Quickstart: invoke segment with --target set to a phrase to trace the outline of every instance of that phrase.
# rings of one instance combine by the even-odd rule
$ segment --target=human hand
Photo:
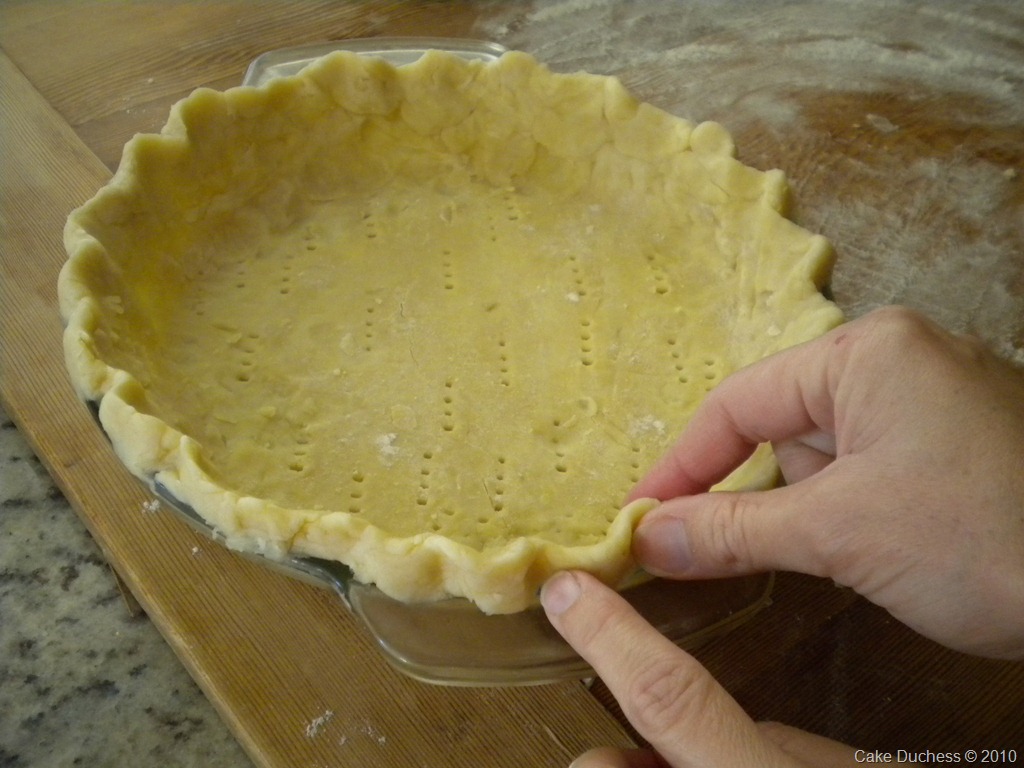
[[[675,445],[631,493],[631,498],[650,496],[665,502],[645,517],[635,533],[634,554],[652,573],[675,578],[709,578],[778,569],[829,577],[859,592],[923,635],[960,650],[994,657],[1024,658],[1024,376],[972,340],[947,333],[919,315],[891,307],[844,325],[820,338],[780,353],[733,374],[711,392]],[[788,486],[764,492],[705,493],[763,442],[772,442]]]
[[[624,750],[607,747],[587,752],[571,768],[707,768],[711,766],[756,766],[763,768],[848,768],[856,763],[853,749],[830,740],[775,723],[755,723],[699,663],[652,628],[622,597],[586,573],[561,572],[546,583],[540,596],[552,624],[596,671],[622,706],[625,715],[651,746],[653,750]]]
[[[852,587],[922,633],[961,650],[1001,657],[1024,657],[1024,377],[973,341],[946,333],[920,316],[894,307],[877,312],[733,374],[709,395],[678,442],[630,495],[665,500],[638,525],[633,551],[651,572],[680,579],[725,576],[779,568],[827,576]],[[754,723],[696,660],[656,632],[621,597],[584,573],[561,573],[546,583],[540,598],[553,625],[605,681],[630,720],[656,751],[603,748],[582,755],[573,768],[651,768],[741,765],[831,768],[856,764],[853,748],[778,724]],[[762,493],[705,493],[763,442],[772,443],[789,486]]]

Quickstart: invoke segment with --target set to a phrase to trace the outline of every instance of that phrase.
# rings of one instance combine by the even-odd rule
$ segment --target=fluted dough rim
[[[106,319],[122,311],[116,289],[127,272],[143,280],[158,252],[124,256],[117,241],[144,204],[188,213],[188,192],[165,183],[179,167],[198,162],[221,146],[223,132],[237,125],[239,141],[253,141],[260,123],[259,138],[293,154],[302,152],[302,133],[281,116],[300,103],[306,114],[345,113],[336,130],[357,132],[365,120],[385,117],[401,122],[428,145],[467,158],[477,175],[496,188],[549,167],[557,172],[544,180],[566,196],[601,185],[643,195],[653,183],[668,200],[690,196],[712,212],[745,217],[780,241],[779,256],[763,241],[748,255],[753,266],[739,284],[750,293],[749,306],[740,311],[732,337],[737,345],[760,343],[755,358],[818,335],[842,320],[837,308],[818,293],[831,269],[832,253],[825,239],[805,232],[784,217],[786,186],[780,171],[756,172],[737,162],[730,134],[715,123],[693,124],[635,100],[614,77],[554,74],[525,54],[512,52],[493,63],[469,62],[437,52],[403,68],[348,53],[331,54],[293,77],[223,92],[201,89],[175,105],[162,132],[132,138],[110,183],[69,216],[64,235],[68,257],[58,283],[67,368],[80,398],[99,403],[100,420],[122,462],[138,477],[161,484],[224,534],[233,546],[273,555],[288,552],[340,560],[352,568],[357,578],[401,600],[416,601],[463,595],[488,612],[511,613],[535,603],[538,587],[556,570],[581,567],[616,585],[636,570],[629,547],[634,526],[657,502],[642,499],[621,509],[598,542],[571,547],[536,536],[520,536],[497,547],[474,548],[433,532],[399,537],[347,511],[291,508],[221,485],[200,443],[150,412],[145,386],[137,377],[104,359],[101,335]],[[506,98],[487,107],[508,119],[487,124],[507,134],[486,138],[469,134],[477,109],[473,88],[486,81],[499,83]],[[721,488],[767,487],[776,475],[771,455],[763,452]],[[261,212],[274,211],[274,198],[289,199],[288,178],[275,185],[258,179],[258,166],[239,169],[240,183],[262,189]],[[708,175],[707,187],[695,190],[671,175],[676,163]],[[235,202],[226,191],[204,189],[207,214]],[[437,92],[449,99],[438,107]],[[349,172],[360,171],[358,157]]]

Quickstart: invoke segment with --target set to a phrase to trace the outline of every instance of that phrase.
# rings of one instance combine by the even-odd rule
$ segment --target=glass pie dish
[[[424,37],[420,38],[392,38],[382,37],[356,39],[292,47],[265,52],[251,62],[241,84],[249,86],[257,86],[277,77],[293,75],[315,60],[336,51],[350,51],[362,55],[380,57],[397,66],[415,62],[428,50],[438,50],[456,54],[466,60],[493,61],[508,49],[496,43],[466,39]]]
[[[536,606],[513,612],[486,613],[464,597],[417,602],[392,599],[383,590],[357,579],[350,567],[331,559],[284,553],[262,554],[249,551],[210,522],[201,505],[163,483],[159,475],[137,471],[166,505],[214,540],[300,580],[333,590],[374,636],[389,662],[401,672],[428,682],[458,685],[518,685],[588,677],[594,674],[549,625],[542,610]],[[651,624],[679,646],[690,647],[741,622],[768,603],[772,580],[770,573],[743,578],[705,582],[674,583],[643,578],[622,588],[622,593]],[[260,85],[273,79],[298,73],[310,62],[338,49],[382,58],[398,68],[416,61],[427,51],[439,50],[473,60],[498,59],[504,49],[494,44],[440,39],[375,39],[272,51],[253,60],[243,84]],[[583,367],[590,367],[593,329],[589,321],[568,334]],[[575,275],[574,289],[557,299],[579,307],[589,286],[579,277],[579,266],[570,258],[563,266]],[[571,420],[557,415],[545,424],[557,459],[564,458],[560,441]],[[681,366],[673,334],[662,349],[674,368],[673,379],[684,384],[689,381]],[[670,289],[657,261],[648,262],[654,296],[665,296]],[[709,156],[718,164],[720,131],[705,129],[699,134]],[[594,401],[574,390],[572,408],[587,407],[571,419],[593,418],[597,410]],[[661,421],[651,416],[631,426],[668,434],[672,431]],[[232,387],[249,383],[251,359],[243,357]],[[699,379],[716,380],[715,359],[701,358]],[[509,195],[506,227],[521,227],[514,199]],[[376,445],[383,460],[394,454],[393,435],[386,433],[384,442]],[[280,294],[290,294],[298,282],[290,272],[282,280]],[[367,242],[374,242],[378,235],[373,219],[364,216]],[[271,420],[279,414],[261,399],[258,416]],[[508,497],[500,488],[490,502],[499,513]],[[295,439],[296,457],[303,457],[308,450],[306,437]],[[367,326],[376,332],[380,312],[374,303]],[[436,469],[426,468],[420,474],[433,480],[442,474],[439,461]],[[107,308],[115,314],[123,314],[120,297],[109,297],[113,302]],[[153,305],[174,303],[161,292],[153,292]],[[772,325],[758,330],[775,339],[784,332]],[[297,458],[289,468],[299,476],[306,466]],[[441,208],[440,220],[450,224],[453,210]],[[494,479],[507,482],[506,469],[498,466]],[[502,374],[506,374],[504,340],[492,343],[502,347]],[[444,417],[451,417],[451,397],[445,396]],[[637,453],[632,459],[633,475],[642,466]],[[821,257],[820,244],[812,242],[811,256]],[[241,350],[253,340],[239,335],[237,341]],[[356,472],[350,481],[357,486],[366,479]],[[392,410],[392,416],[400,421],[411,414]],[[592,217],[599,215],[592,205],[583,212]],[[304,243],[304,250],[315,250],[315,242]],[[284,93],[293,81],[278,84]],[[523,593],[534,596],[537,583]],[[608,466],[621,462],[601,457]],[[224,200],[221,207],[230,211],[230,200]],[[767,205],[774,213],[774,193]],[[443,424],[444,432],[452,432],[452,424]],[[495,487],[481,483],[488,494]],[[351,498],[362,498],[358,487]],[[556,472],[566,473],[560,461]]]
[[[334,591],[345,606],[363,622],[392,666],[408,676],[428,683],[467,686],[529,685],[592,677],[594,672],[554,630],[539,606],[511,614],[486,614],[467,599],[453,598],[427,603],[403,603],[354,578],[350,569],[340,562],[303,556],[269,557],[241,549],[234,552],[289,577]],[[772,573],[716,580],[679,582],[651,578],[620,590],[629,603],[666,637],[688,650],[738,625],[769,604],[773,577]],[[224,537],[160,484],[150,486],[160,500],[196,530],[229,547]]]
[[[339,562],[307,557],[292,557],[282,560],[250,555],[285,574],[332,590],[365,623],[389,661],[403,673],[427,682],[462,685],[532,684],[592,676],[592,670],[554,630],[539,607],[508,615],[486,615],[467,600],[456,598],[428,603],[402,603],[384,594],[374,586],[357,582],[348,568]],[[672,582],[661,579],[647,580],[622,590],[622,594],[652,624],[681,647],[690,648],[741,623],[770,602],[772,574],[694,582]],[[242,84],[259,85],[275,77],[292,75],[317,58],[339,49],[383,58],[396,66],[414,62],[427,50],[441,49],[471,60],[494,60],[506,50],[497,43],[464,39],[424,38],[368,38],[269,51],[256,58],[249,66]],[[198,529],[215,538],[217,534],[197,514],[158,486],[155,490],[160,498]]]

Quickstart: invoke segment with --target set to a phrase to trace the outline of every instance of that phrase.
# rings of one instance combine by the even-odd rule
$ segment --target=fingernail
[[[562,614],[572,606],[581,594],[581,589],[579,583],[573,574],[566,572],[561,572],[549,579],[542,587],[540,597],[542,605],[549,616],[556,616]]]
[[[660,516],[645,519],[638,527],[634,539],[634,553],[641,565],[654,574],[669,576],[681,574],[689,570],[694,562],[685,529],[681,521],[672,517]]]

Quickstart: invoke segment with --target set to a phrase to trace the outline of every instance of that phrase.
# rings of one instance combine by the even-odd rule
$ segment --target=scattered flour
[[[361,734],[375,741],[382,746],[387,743],[387,737],[378,731],[372,724],[365,722],[359,729]]]
[[[380,746],[386,745],[388,740],[386,736],[382,733],[368,721],[364,719],[361,719],[356,722],[350,722],[344,730],[353,731],[356,736],[371,740]],[[340,736],[337,741],[338,746],[344,746],[349,743],[351,737],[349,733],[345,733]],[[326,713],[333,716],[333,712]],[[309,735],[308,728],[307,735]]]
[[[868,113],[866,117],[867,122],[876,130],[884,134],[892,133],[899,130],[900,128],[884,116]]]
[[[744,0],[728,3],[681,3],[676,0],[553,0],[528,8],[493,2],[475,34],[534,55],[557,71],[586,71],[617,76],[636,97],[693,121],[718,120],[734,134],[742,158],[759,168],[782,167],[795,190],[797,222],[830,238],[839,254],[832,286],[839,305],[851,318],[887,302],[919,308],[952,329],[978,333],[1012,359],[1024,357],[1024,273],[1020,262],[1024,233],[1020,185],[1024,140],[1024,4],[944,0],[910,4],[893,0],[845,1]]]
[[[157,499],[153,499],[142,502],[141,511],[145,514],[155,514],[161,509],[161,502]]]
[[[317,737],[326,725],[334,716],[334,712],[328,709],[322,714],[311,720],[306,726],[305,731],[306,737],[311,739]]]
[[[634,419],[630,425],[629,433],[631,437],[635,438],[650,434],[654,434],[660,437],[666,434],[666,425],[664,421],[651,415],[648,415]]]
[[[398,436],[394,433],[388,433],[378,436],[375,440],[375,445],[382,456],[392,458],[398,454],[400,449],[395,444]]]
[[[680,3],[676,0],[555,0],[528,11],[495,3],[495,12],[482,22],[479,34],[533,54],[559,71],[583,70],[620,76],[630,86],[656,85],[666,77],[674,77],[674,93],[658,93],[673,101],[662,107],[690,106],[678,114],[704,120],[711,109],[765,89],[781,91],[792,87],[888,91],[894,79],[909,78],[928,90],[964,90],[981,93],[1019,116],[1021,109],[1020,91],[1024,78],[1018,35],[1024,21],[1024,8],[1007,6],[1000,9],[966,0],[944,0],[912,5],[893,0],[855,3],[839,0],[800,2],[781,0],[750,0],[728,3]],[[758,58],[757,51],[781,49],[782,55]],[[759,107],[770,109],[771,100],[763,100]]]

